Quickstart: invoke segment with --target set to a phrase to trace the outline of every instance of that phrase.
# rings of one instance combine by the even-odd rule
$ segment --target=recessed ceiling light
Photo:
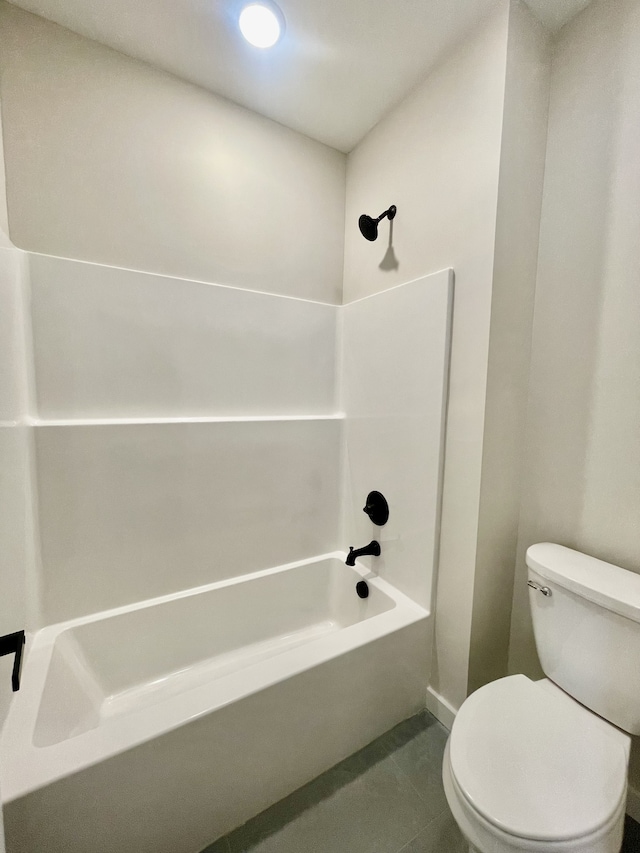
[[[242,34],[249,43],[260,48],[272,47],[279,39],[284,29],[284,17],[278,7],[271,3],[256,2],[243,7],[239,17],[239,26]]]

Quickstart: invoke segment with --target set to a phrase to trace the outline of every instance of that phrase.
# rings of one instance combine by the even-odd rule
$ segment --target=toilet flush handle
[[[550,588],[546,586],[542,586],[528,579],[527,584],[528,586],[537,591],[539,591],[545,596],[549,597],[553,594]]]

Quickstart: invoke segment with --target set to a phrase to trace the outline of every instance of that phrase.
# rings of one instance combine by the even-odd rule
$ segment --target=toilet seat
[[[468,802],[456,784],[451,771],[449,749],[451,742],[447,742],[443,765],[443,783],[448,804],[458,826],[469,843],[471,853],[620,853],[623,837],[625,810],[625,801],[621,802],[619,810],[610,822],[593,835],[565,841],[538,841],[510,835],[483,818]]]
[[[626,779],[630,740],[628,736],[580,705],[547,680],[533,682],[521,674],[493,682],[472,694],[463,704],[454,722],[449,743],[449,767],[458,794],[479,817],[507,836],[535,842],[561,842],[596,835],[623,811],[627,784]]]

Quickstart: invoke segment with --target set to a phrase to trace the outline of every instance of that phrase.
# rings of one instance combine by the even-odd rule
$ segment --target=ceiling
[[[271,50],[262,51],[247,44],[238,32],[237,17],[246,0],[11,0],[16,5],[219,94],[341,151],[349,152],[381,117],[423,78],[436,61],[480,21],[495,5],[497,0],[278,0],[287,22],[285,37]],[[555,31],[591,0],[526,0],[545,24]]]

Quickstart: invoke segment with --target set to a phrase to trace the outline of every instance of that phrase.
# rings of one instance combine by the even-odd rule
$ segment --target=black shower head
[[[376,241],[378,234],[378,221],[373,219],[370,216],[362,214],[359,219],[359,227],[362,234],[368,241]]]
[[[383,218],[388,217],[390,221],[396,216],[396,206],[392,205],[389,209],[384,212],[376,219],[364,214],[359,217],[359,228],[363,236],[369,241],[376,241],[378,234],[378,224]]]

